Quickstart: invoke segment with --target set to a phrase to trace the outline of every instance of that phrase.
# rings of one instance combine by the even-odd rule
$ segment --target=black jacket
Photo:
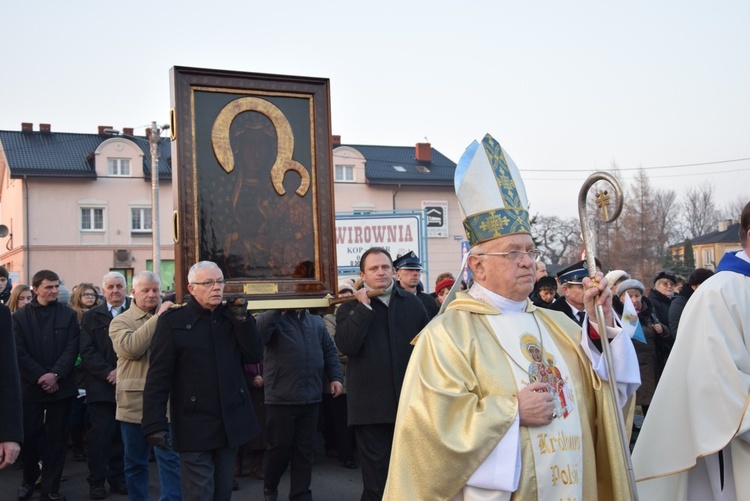
[[[44,402],[60,400],[78,395],[78,390],[75,382],[74,365],[79,351],[79,330],[77,316],[74,310],[56,301],[46,306],[41,306],[35,297],[32,302],[12,314],[13,328],[16,339],[16,346],[21,383],[23,402]],[[59,388],[57,392],[48,395],[37,382],[44,373],[56,373],[61,377],[58,381]],[[42,328],[42,319],[46,316],[50,318],[49,329]]]
[[[160,314],[150,348],[150,365],[144,389],[142,427],[145,435],[168,429],[166,410],[169,399],[174,450],[181,451],[206,451],[224,447],[236,447],[254,438],[260,431],[252,406],[242,367],[243,363],[255,363],[261,360],[262,350],[254,317],[250,316],[245,320],[236,320],[227,306],[222,305],[210,312],[191,299],[183,306],[171,309]]]
[[[12,442],[23,443],[23,427],[21,395],[18,366],[10,310],[4,305],[0,305],[0,442]]]
[[[562,312],[577,324],[581,325],[580,319],[575,316],[570,306],[567,302],[565,296],[561,296],[558,298],[548,306],[546,308],[553,310]]]
[[[441,305],[437,301],[436,297],[434,297],[430,294],[424,293],[420,283],[417,288],[416,296],[422,303],[427,313],[430,320],[436,316],[439,312]],[[395,281],[395,286],[402,290],[404,290],[399,281]]]
[[[329,381],[338,381],[343,383],[343,374],[337,351],[321,317],[311,314],[304,309],[299,316],[294,310],[287,310],[284,314],[279,310],[268,310],[258,317],[258,329],[265,347],[264,356],[264,375],[265,405],[303,405],[322,402],[324,372]]]
[[[682,287],[679,294],[675,295],[669,306],[668,315],[668,320],[670,329],[673,335],[676,336],[681,316],[684,309],[689,299],[694,292],[692,286],[686,283]]]
[[[653,309],[660,323],[664,325],[669,325],[669,311],[672,299],[664,295],[654,288],[649,291],[648,297],[653,306]]]
[[[80,351],[87,402],[108,402],[115,403],[115,386],[107,382],[106,378],[117,365],[117,358],[109,334],[109,326],[112,320],[112,316],[107,304],[104,302],[98,306],[84,313],[81,320],[80,343]],[[123,306],[125,310],[129,308],[131,299],[127,298]]]
[[[347,379],[348,425],[395,423],[397,406],[405,372],[413,347],[410,342],[430,321],[421,301],[414,295],[394,286],[388,307],[376,297],[371,299],[371,309],[358,301],[351,301],[341,304],[337,312],[336,345],[343,354],[348,355]]]
[[[650,405],[654,393],[664,367],[659,361],[660,346],[667,345],[671,346],[674,340],[667,326],[662,325],[662,335],[657,334],[653,325],[660,323],[654,312],[652,302],[644,295],[641,299],[642,307],[638,317],[646,340],[645,344],[636,340],[632,340],[638,359],[641,378],[641,383],[636,394],[636,405]],[[619,316],[622,317],[624,306],[616,295],[613,299],[613,307]]]

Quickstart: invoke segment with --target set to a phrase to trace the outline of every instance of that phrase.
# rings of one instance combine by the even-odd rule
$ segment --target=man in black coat
[[[253,409],[242,368],[243,363],[257,363],[263,354],[254,318],[248,315],[244,300],[223,304],[224,277],[218,266],[214,262],[202,261],[192,266],[188,273],[190,298],[185,305],[164,312],[159,317],[150,349],[150,364],[143,395],[143,431],[150,443],[163,448],[171,446],[168,433],[167,402],[170,406],[174,449],[180,453],[182,494],[185,499],[227,500],[231,497],[235,459],[238,446],[253,439],[260,431]]]
[[[319,410],[322,399],[324,374],[330,382],[330,392],[335,399],[343,392],[343,375],[337,351],[321,317],[304,310],[269,310],[258,316],[258,329],[265,347],[264,358],[264,380],[267,435],[267,452],[264,467],[264,494],[267,501],[276,501],[278,484],[288,465],[290,465],[290,487],[289,500],[312,500],[310,488],[312,467],[315,458],[314,441],[317,430]]]
[[[116,409],[115,388],[117,377],[117,358],[109,334],[109,328],[112,318],[129,307],[130,300],[126,298],[126,278],[118,272],[110,272],[103,276],[102,291],[105,301],[100,305],[84,313],[81,320],[80,351],[88,407],[90,428],[88,433],[89,499],[102,499],[106,498],[105,481],[109,482],[111,491],[127,495],[127,488],[124,475],[124,450],[120,430],[115,417]]]
[[[393,266],[390,254],[383,248],[374,247],[364,253],[360,262],[360,276],[364,281],[364,287],[356,292],[357,301],[344,302],[337,311],[336,344],[340,351],[348,356],[347,377],[348,413],[349,425],[354,427],[363,479],[363,500],[381,500],[386,482],[398,400],[405,372],[412,350],[411,340],[429,323],[429,317],[420,300],[413,294],[395,286],[393,279]],[[374,289],[386,289],[385,295],[369,298],[367,292]]]
[[[20,451],[20,445],[23,441],[23,416],[21,402],[21,395],[18,368],[10,310],[4,305],[0,303],[0,470],[14,463]]]
[[[32,302],[12,314],[22,391],[24,422],[24,462],[23,481],[18,494],[18,499],[28,499],[34,494],[34,484],[40,473],[38,462],[42,459],[41,480],[41,501],[65,501],[65,497],[58,493],[67,448],[66,440],[71,402],[78,393],[73,368],[78,354],[79,332],[77,317],[73,309],[57,302],[59,278],[55,271],[41,270],[32,277],[32,287],[36,296]]]

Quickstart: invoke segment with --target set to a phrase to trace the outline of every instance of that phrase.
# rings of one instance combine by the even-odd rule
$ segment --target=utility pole
[[[161,277],[160,238],[159,211],[159,157],[160,135],[162,129],[166,130],[169,126],[165,125],[160,128],[154,120],[151,127],[151,134],[149,139],[151,156],[151,174],[152,196],[152,242],[153,250],[152,271]]]

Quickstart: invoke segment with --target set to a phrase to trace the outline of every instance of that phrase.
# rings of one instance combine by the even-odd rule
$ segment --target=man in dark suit
[[[348,424],[354,428],[363,478],[363,500],[381,500],[385,488],[399,396],[405,372],[413,347],[410,342],[429,322],[429,318],[420,300],[412,293],[395,286],[393,278],[393,266],[390,254],[383,248],[373,247],[363,254],[360,264],[360,274],[365,286],[356,292],[357,301],[344,302],[339,308],[337,314],[336,341],[339,351],[348,356],[347,378],[348,410]],[[373,289],[386,289],[386,294],[371,298],[366,294]]]
[[[121,313],[129,307],[130,301],[126,296],[126,278],[118,272],[110,272],[103,276],[102,291],[105,301],[100,305],[84,313],[81,320],[80,349],[89,415],[90,428],[88,433],[89,499],[102,499],[106,498],[105,481],[109,482],[111,491],[122,494],[128,494],[124,474],[124,452],[121,434],[115,418],[116,409],[115,388],[117,377],[117,358],[109,334],[109,327],[113,317]]]
[[[65,440],[68,426],[71,402],[78,393],[73,368],[78,354],[79,332],[77,317],[74,310],[57,302],[59,287],[59,276],[51,270],[41,270],[32,277],[32,286],[35,296],[29,304],[12,314],[19,370],[21,377],[24,423],[24,462],[23,481],[17,496],[22,500],[30,498],[34,492],[34,484],[39,476],[39,460],[42,460],[40,501],[65,501],[66,497],[58,493],[67,448]]]
[[[20,451],[20,445],[23,441],[23,434],[21,396],[17,359],[10,310],[4,305],[0,303],[0,470],[14,463]]]
[[[585,315],[583,300],[584,295],[582,282],[585,277],[588,277],[588,273],[585,267],[585,261],[580,261],[564,269],[557,273],[557,277],[561,287],[562,295],[547,308],[562,312],[581,326]]]
[[[243,363],[257,363],[262,356],[260,339],[254,318],[248,315],[245,299],[223,304],[224,278],[222,272],[214,262],[202,261],[192,266],[188,273],[190,298],[185,305],[164,312],[159,317],[150,348],[150,364],[144,389],[142,427],[148,441],[157,447],[168,448],[171,441],[168,433],[167,404],[169,400],[174,449],[180,453],[182,494],[185,499],[194,499],[223,501],[231,498],[235,460],[238,446],[253,439],[260,431],[253,409],[243,371]]]

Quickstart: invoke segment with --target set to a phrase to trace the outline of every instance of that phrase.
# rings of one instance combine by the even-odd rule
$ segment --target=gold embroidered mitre
[[[487,133],[480,143],[475,141],[466,149],[457,166],[454,180],[457,197],[463,217],[463,224],[471,247],[483,242],[504,236],[518,234],[527,234],[531,232],[524,184],[517,167],[508,154],[492,136]]]

